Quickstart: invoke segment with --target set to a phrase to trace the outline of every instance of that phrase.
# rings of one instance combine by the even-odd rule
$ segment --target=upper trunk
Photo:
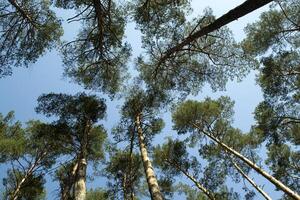
[[[159,67],[161,64],[174,53],[181,50],[183,47],[188,45],[192,42],[201,37],[206,35],[211,32],[212,32],[245,15],[269,3],[273,1],[274,0],[246,0],[245,2],[231,10],[230,11],[214,21],[214,22],[204,27],[200,30],[194,33],[183,39],[180,43],[173,47],[167,50],[163,55],[158,64]]]
[[[152,200],[163,200],[163,197],[160,191],[156,177],[150,160],[148,156],[147,150],[145,145],[143,132],[140,123],[140,115],[138,115],[136,116],[136,120],[135,122],[138,132],[139,143],[142,160],[145,172],[149,190],[151,197]]]

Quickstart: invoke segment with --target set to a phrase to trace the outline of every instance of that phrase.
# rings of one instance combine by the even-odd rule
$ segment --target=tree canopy
[[[57,92],[47,90],[37,98],[37,119],[28,119],[26,123],[15,120],[14,111],[0,115],[0,163],[4,170],[0,199],[15,200],[37,200],[58,198],[64,200],[94,200],[115,199],[134,200],[145,199],[158,200],[169,199],[212,200],[293,199],[300,200],[300,103],[300,39],[300,0],[245,0],[220,15],[209,7],[195,15],[192,0],[129,0],[125,1],[107,0],[0,0],[0,79],[12,75],[15,67],[28,67],[52,49],[61,58],[64,77],[81,86],[83,91],[72,90],[69,95],[59,87]],[[257,87],[261,88],[263,98],[253,111],[253,121],[248,130],[242,129],[241,124],[234,122],[237,110],[234,100],[224,92],[229,81],[234,85],[243,80],[249,73],[256,74]],[[265,8],[255,22],[244,24],[245,37],[238,41],[228,24],[263,7]],[[132,59],[133,45],[128,36],[141,40],[141,48],[136,57]],[[64,21],[77,29],[74,38],[62,37],[67,30]],[[212,92],[223,91],[222,95],[206,96],[201,90],[207,86]],[[135,25],[137,35],[130,35],[130,25]],[[53,182],[54,188],[49,189],[48,182]],[[70,17],[64,15],[68,10]],[[20,104],[26,102],[19,98]]]

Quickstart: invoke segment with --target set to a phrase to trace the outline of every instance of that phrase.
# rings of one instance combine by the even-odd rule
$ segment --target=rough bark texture
[[[85,200],[86,198],[86,169],[87,163],[85,158],[83,158],[79,160],[78,167],[76,175],[77,176],[74,185],[74,199],[77,200]]]
[[[200,189],[208,198],[212,200],[216,200],[213,194],[201,184],[191,175],[186,171],[181,168],[177,163],[169,161],[170,160],[166,160],[170,165],[175,167],[176,168],[180,171],[194,183],[198,189]]]
[[[88,120],[86,123],[86,125],[83,135],[81,143],[81,147],[78,162],[78,166],[75,177],[74,188],[74,199],[77,200],[85,200],[86,198],[86,178],[87,160],[87,156],[88,154],[87,149],[89,133],[91,129],[91,122]]]
[[[212,23],[204,27],[200,30],[190,35],[181,41],[180,43],[166,51],[160,60],[158,64],[159,67],[167,58],[168,58],[174,53],[182,49],[183,47],[188,45],[195,40],[212,32],[220,28],[241,17],[246,15],[259,8],[273,1],[274,0],[248,0],[231,10],[217,19]]]
[[[264,198],[268,200],[272,200],[270,196],[264,191],[246,174],[244,172],[238,165],[238,164],[233,161],[232,162],[234,166],[241,175],[256,189]]]
[[[278,188],[284,192],[290,197],[297,200],[300,200],[300,195],[296,193],[296,192],[292,190],[280,181],[278,180],[262,169],[254,163],[232,148],[223,143],[218,139],[208,132],[201,129],[195,124],[194,123],[194,127],[201,131],[204,134],[210,138],[218,144],[223,148],[230,153],[231,153],[240,159],[257,172],[263,176],[272,183]]]
[[[146,147],[144,140],[143,132],[140,123],[140,115],[137,115],[136,118],[136,122],[135,122],[138,132],[139,143],[142,160],[145,172],[149,190],[151,197],[152,200],[163,200],[163,197],[160,191],[156,177],[150,160],[148,156],[147,150]]]

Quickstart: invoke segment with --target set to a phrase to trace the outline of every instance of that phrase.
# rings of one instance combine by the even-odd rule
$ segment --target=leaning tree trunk
[[[34,172],[35,170],[41,162],[44,157],[45,155],[46,157],[47,152],[45,151],[46,152],[42,152],[38,158],[36,159],[34,163],[32,163],[28,170],[26,172],[24,176],[21,180],[21,181],[18,182],[16,187],[14,191],[11,196],[11,199],[13,200],[17,200],[19,198],[19,194],[21,189],[23,185],[27,180],[29,176],[31,176]]]
[[[171,55],[183,49],[183,47],[187,46],[192,42],[218,29],[239,18],[244,16],[253,11],[273,1],[274,0],[246,0],[245,2],[231,10],[227,13],[220,17],[210,24],[204,27],[196,32],[191,34],[185,38],[179,43],[175,46],[169,49],[165,52],[160,60],[159,59],[158,66],[159,66],[167,59],[171,57]]]
[[[195,178],[186,171],[181,168],[178,164],[179,163],[173,162],[167,159],[166,162],[178,169],[180,171],[195,184],[197,188],[201,190],[208,198],[212,200],[216,200],[213,194],[206,188],[200,183],[195,179],[197,178]]]
[[[253,181],[240,167],[236,162],[232,161],[232,162],[234,166],[241,175],[256,189],[266,200],[272,200],[272,198]]]
[[[10,199],[14,200],[17,200],[18,199],[20,190],[24,183],[27,179],[32,173],[33,171],[33,167],[30,167],[30,168],[26,173],[25,175],[17,185],[17,186],[12,195],[11,194],[12,198]]]
[[[275,178],[247,158],[232,148],[228,146],[215,137],[211,134],[206,131],[201,129],[200,127],[195,124],[193,124],[194,127],[210,138],[218,144],[224,149],[230,153],[231,153],[240,159],[257,172],[263,176],[272,183],[278,188],[284,192],[290,197],[297,200],[300,200],[300,195],[296,193],[296,192],[292,190],[280,181]]]
[[[136,118],[135,124],[137,128],[138,131],[138,135],[140,150],[143,164],[148,185],[149,190],[151,197],[152,200],[163,200],[163,197],[160,191],[156,177],[150,160],[148,156],[147,150],[146,147],[144,140],[144,137],[142,129],[140,123],[141,122],[140,115],[137,115]]]

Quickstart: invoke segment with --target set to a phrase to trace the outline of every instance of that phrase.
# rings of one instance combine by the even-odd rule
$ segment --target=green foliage
[[[172,114],[172,119],[174,124],[173,128],[178,131],[179,134],[183,134],[187,132],[193,132],[195,123],[200,129],[208,129],[217,134],[225,127],[229,125],[232,120],[233,112],[233,102],[227,97],[221,97],[217,100],[213,100],[209,98],[202,102],[195,101],[189,100],[182,103],[178,105]]]
[[[264,66],[261,70],[260,75],[258,80],[263,90],[265,97],[269,100],[275,100],[291,102],[295,103],[299,102],[300,96],[300,61],[299,56],[300,56],[299,52],[295,51],[284,51],[279,53],[275,56],[271,56],[261,59]]]
[[[86,200],[108,200],[109,198],[108,192],[104,189],[100,188],[97,188],[93,190],[94,189],[92,189],[88,191],[87,192]]]
[[[43,176],[41,175],[30,175],[26,180],[20,189],[20,191],[17,200],[41,200],[45,199],[45,191],[44,187],[45,181]],[[8,177],[3,179],[3,184],[6,189],[5,195],[8,200],[11,195],[14,192],[16,184],[24,177],[24,175],[21,171],[11,170],[9,171],[8,172]]]
[[[180,194],[184,194],[186,198],[186,200],[208,200],[209,198],[203,193],[202,192],[187,185],[182,183],[181,183],[177,185],[178,190]],[[219,200],[236,200],[240,199],[238,194],[237,193],[227,189],[228,188],[225,187],[221,188],[220,192],[215,194],[215,198]]]
[[[234,40],[232,34],[227,27],[223,27],[218,30],[191,42],[191,44],[181,49],[176,49],[176,51],[169,56],[165,57],[166,52],[172,47],[176,46],[180,41],[214,21],[215,19],[210,9],[205,10],[204,14],[191,22],[185,22],[184,11],[180,11],[184,8],[170,6],[163,8],[167,10],[166,15],[161,15],[167,19],[158,20],[155,25],[150,28],[146,25],[143,26],[142,32],[145,32],[143,38],[143,45],[146,51],[146,55],[140,56],[138,60],[138,68],[141,74],[141,77],[147,84],[160,90],[175,91],[184,96],[191,94],[197,94],[205,83],[210,84],[213,90],[221,89],[225,89],[225,84],[227,80],[240,79],[247,74],[251,67],[255,67],[257,63],[254,63],[252,58],[245,54],[238,44]],[[168,21],[169,16],[173,16],[172,20]]]
[[[0,61],[1,65],[0,70],[0,78],[12,74],[12,66],[27,66],[31,63],[34,63],[40,56],[44,54],[47,49],[52,49],[59,41],[60,37],[63,33],[60,22],[56,17],[54,12],[50,8],[50,4],[48,0],[41,0],[38,4],[32,0],[19,2],[14,0],[2,1],[0,3],[0,46]]]
[[[74,0],[70,1],[58,0],[56,2],[56,6],[70,9],[76,9],[78,14],[70,19],[69,22],[76,21],[80,21],[83,25],[75,40],[65,43],[62,48],[63,60],[66,67],[65,74],[72,78],[76,82],[85,86],[85,88],[106,92],[112,95],[119,91],[123,81],[128,76],[126,71],[127,69],[126,63],[130,55],[130,46],[126,43],[122,42],[126,25],[125,16],[126,11],[115,1],[108,0],[96,1],[80,1]]]
[[[1,149],[1,153],[0,154],[2,163],[3,162],[20,160],[24,159],[28,165],[33,164],[29,159],[36,160],[41,159],[38,164],[48,169],[53,163],[56,157],[59,155],[60,151],[59,152],[60,141],[57,141],[51,137],[53,132],[52,126],[38,121],[29,121],[25,129],[22,128],[19,122],[12,124],[2,124],[3,122],[6,123],[9,121],[12,123],[13,113],[9,113],[8,116],[1,120],[1,141],[0,145]]]
[[[187,151],[186,145],[184,142],[177,140],[172,141],[174,140],[169,139],[166,143],[161,146],[159,145],[155,147],[154,152],[154,164],[160,167],[164,174],[168,176],[169,177],[173,177],[181,174],[181,171],[177,168],[175,167],[176,165],[183,170],[189,172],[187,171],[192,170],[194,175],[197,175],[199,171],[200,165],[197,161],[197,159],[193,157],[194,158],[189,158],[189,155]]]
[[[272,9],[261,14],[260,20],[252,24],[248,25],[245,29],[247,36],[243,42],[243,46],[247,53],[250,53],[256,55],[262,55],[270,50],[276,53],[281,51],[285,49],[293,49],[298,48],[300,43],[299,38],[299,19],[300,21],[299,14],[300,8],[299,4],[299,0],[284,1],[280,0],[276,2],[278,3],[280,8],[274,6]]]
[[[88,133],[86,146],[87,148],[87,159],[95,161],[102,159],[104,155],[102,147],[106,137],[106,130],[100,125],[95,125],[99,120],[103,119],[105,115],[106,107],[104,100],[96,97],[97,96],[89,96],[84,93],[80,93],[76,95],[58,94],[51,93],[43,95],[38,98],[38,105],[35,110],[39,113],[42,113],[49,117],[53,116],[58,117],[57,121],[53,121],[52,125],[56,128],[55,137],[64,138],[63,142],[64,154],[78,154],[82,149],[84,139]]]
[[[0,161],[3,162],[13,157],[17,157],[23,154],[23,153],[25,149],[25,144],[26,142],[24,136],[24,131],[21,126],[21,122],[14,122],[14,112],[10,112],[4,117],[1,113],[0,116]]]
[[[133,133],[136,129],[135,124],[136,118],[139,114],[141,117],[141,124],[145,138],[147,143],[152,139],[154,135],[159,133],[164,127],[164,123],[162,119],[158,117],[159,113],[159,109],[163,106],[166,98],[167,98],[165,94],[154,91],[144,91],[138,88],[138,86],[134,86],[128,93],[125,99],[125,101],[121,109],[121,120],[119,124],[115,127],[113,131],[114,139],[117,141],[130,141]],[[136,134],[134,134],[134,139],[137,139]]]
[[[55,163],[56,159],[61,152],[60,147],[61,141],[53,137],[53,128],[50,124],[45,124],[39,121],[29,121],[26,128],[22,128],[19,122],[13,123],[13,113],[11,112],[5,117],[0,116],[1,148],[0,156],[1,158],[1,162],[6,163],[10,167],[7,173],[7,177],[3,179],[3,184],[6,189],[6,196],[11,198],[14,193],[18,199],[44,199],[44,176],[51,167]]]
[[[190,9],[190,0],[173,0],[157,1],[145,0],[147,1],[141,0],[134,0],[131,6],[134,12],[134,18],[140,29],[143,34],[150,35],[158,35],[156,34],[162,35],[166,34],[167,27],[171,30],[184,23],[185,23],[186,19],[185,15],[187,14]]]
[[[267,102],[261,102],[257,107],[255,111],[255,118],[258,124],[254,127],[257,129],[256,132],[258,134],[265,140],[269,141],[269,143],[273,143],[278,144],[289,140],[295,144],[299,144],[298,133],[297,129],[299,128],[298,119],[298,115],[293,115],[299,112],[293,108],[285,106],[285,108],[281,106],[274,106]]]
[[[181,183],[179,183],[176,187],[178,192],[180,193],[178,194],[184,194],[186,198],[186,200],[208,200],[208,198],[205,194],[200,191],[196,189],[194,189],[188,185]]]
[[[299,145],[299,127],[300,118],[299,105],[300,89],[299,48],[300,42],[299,38],[300,28],[299,24],[300,18],[299,19],[300,4],[299,0],[283,1],[276,1],[277,6],[273,6],[269,11],[263,13],[258,21],[246,27],[247,38],[243,42],[243,46],[245,51],[255,56],[260,56],[262,66],[257,80],[262,88],[264,95],[264,101],[259,104],[255,111],[255,118],[257,123],[253,128],[253,133],[257,135],[262,142],[266,141],[267,147],[267,157],[266,162],[272,171],[274,176],[295,191],[299,193],[299,163],[297,163],[299,155],[298,145]]]
[[[115,199],[121,199],[126,196],[129,199],[131,193],[133,193],[135,196],[139,194],[140,184],[141,180],[140,180],[143,174],[140,157],[138,154],[133,153],[132,155],[128,152],[117,151],[110,155],[110,160],[107,164],[104,174],[108,179],[109,195]]]
[[[300,175],[299,171],[300,161],[300,152],[298,151],[293,151],[293,150],[289,145],[285,144],[273,144],[268,147],[268,157],[266,161],[266,162],[270,167],[274,174],[274,177],[276,177],[295,191],[299,193],[300,192],[299,187],[300,189]]]

